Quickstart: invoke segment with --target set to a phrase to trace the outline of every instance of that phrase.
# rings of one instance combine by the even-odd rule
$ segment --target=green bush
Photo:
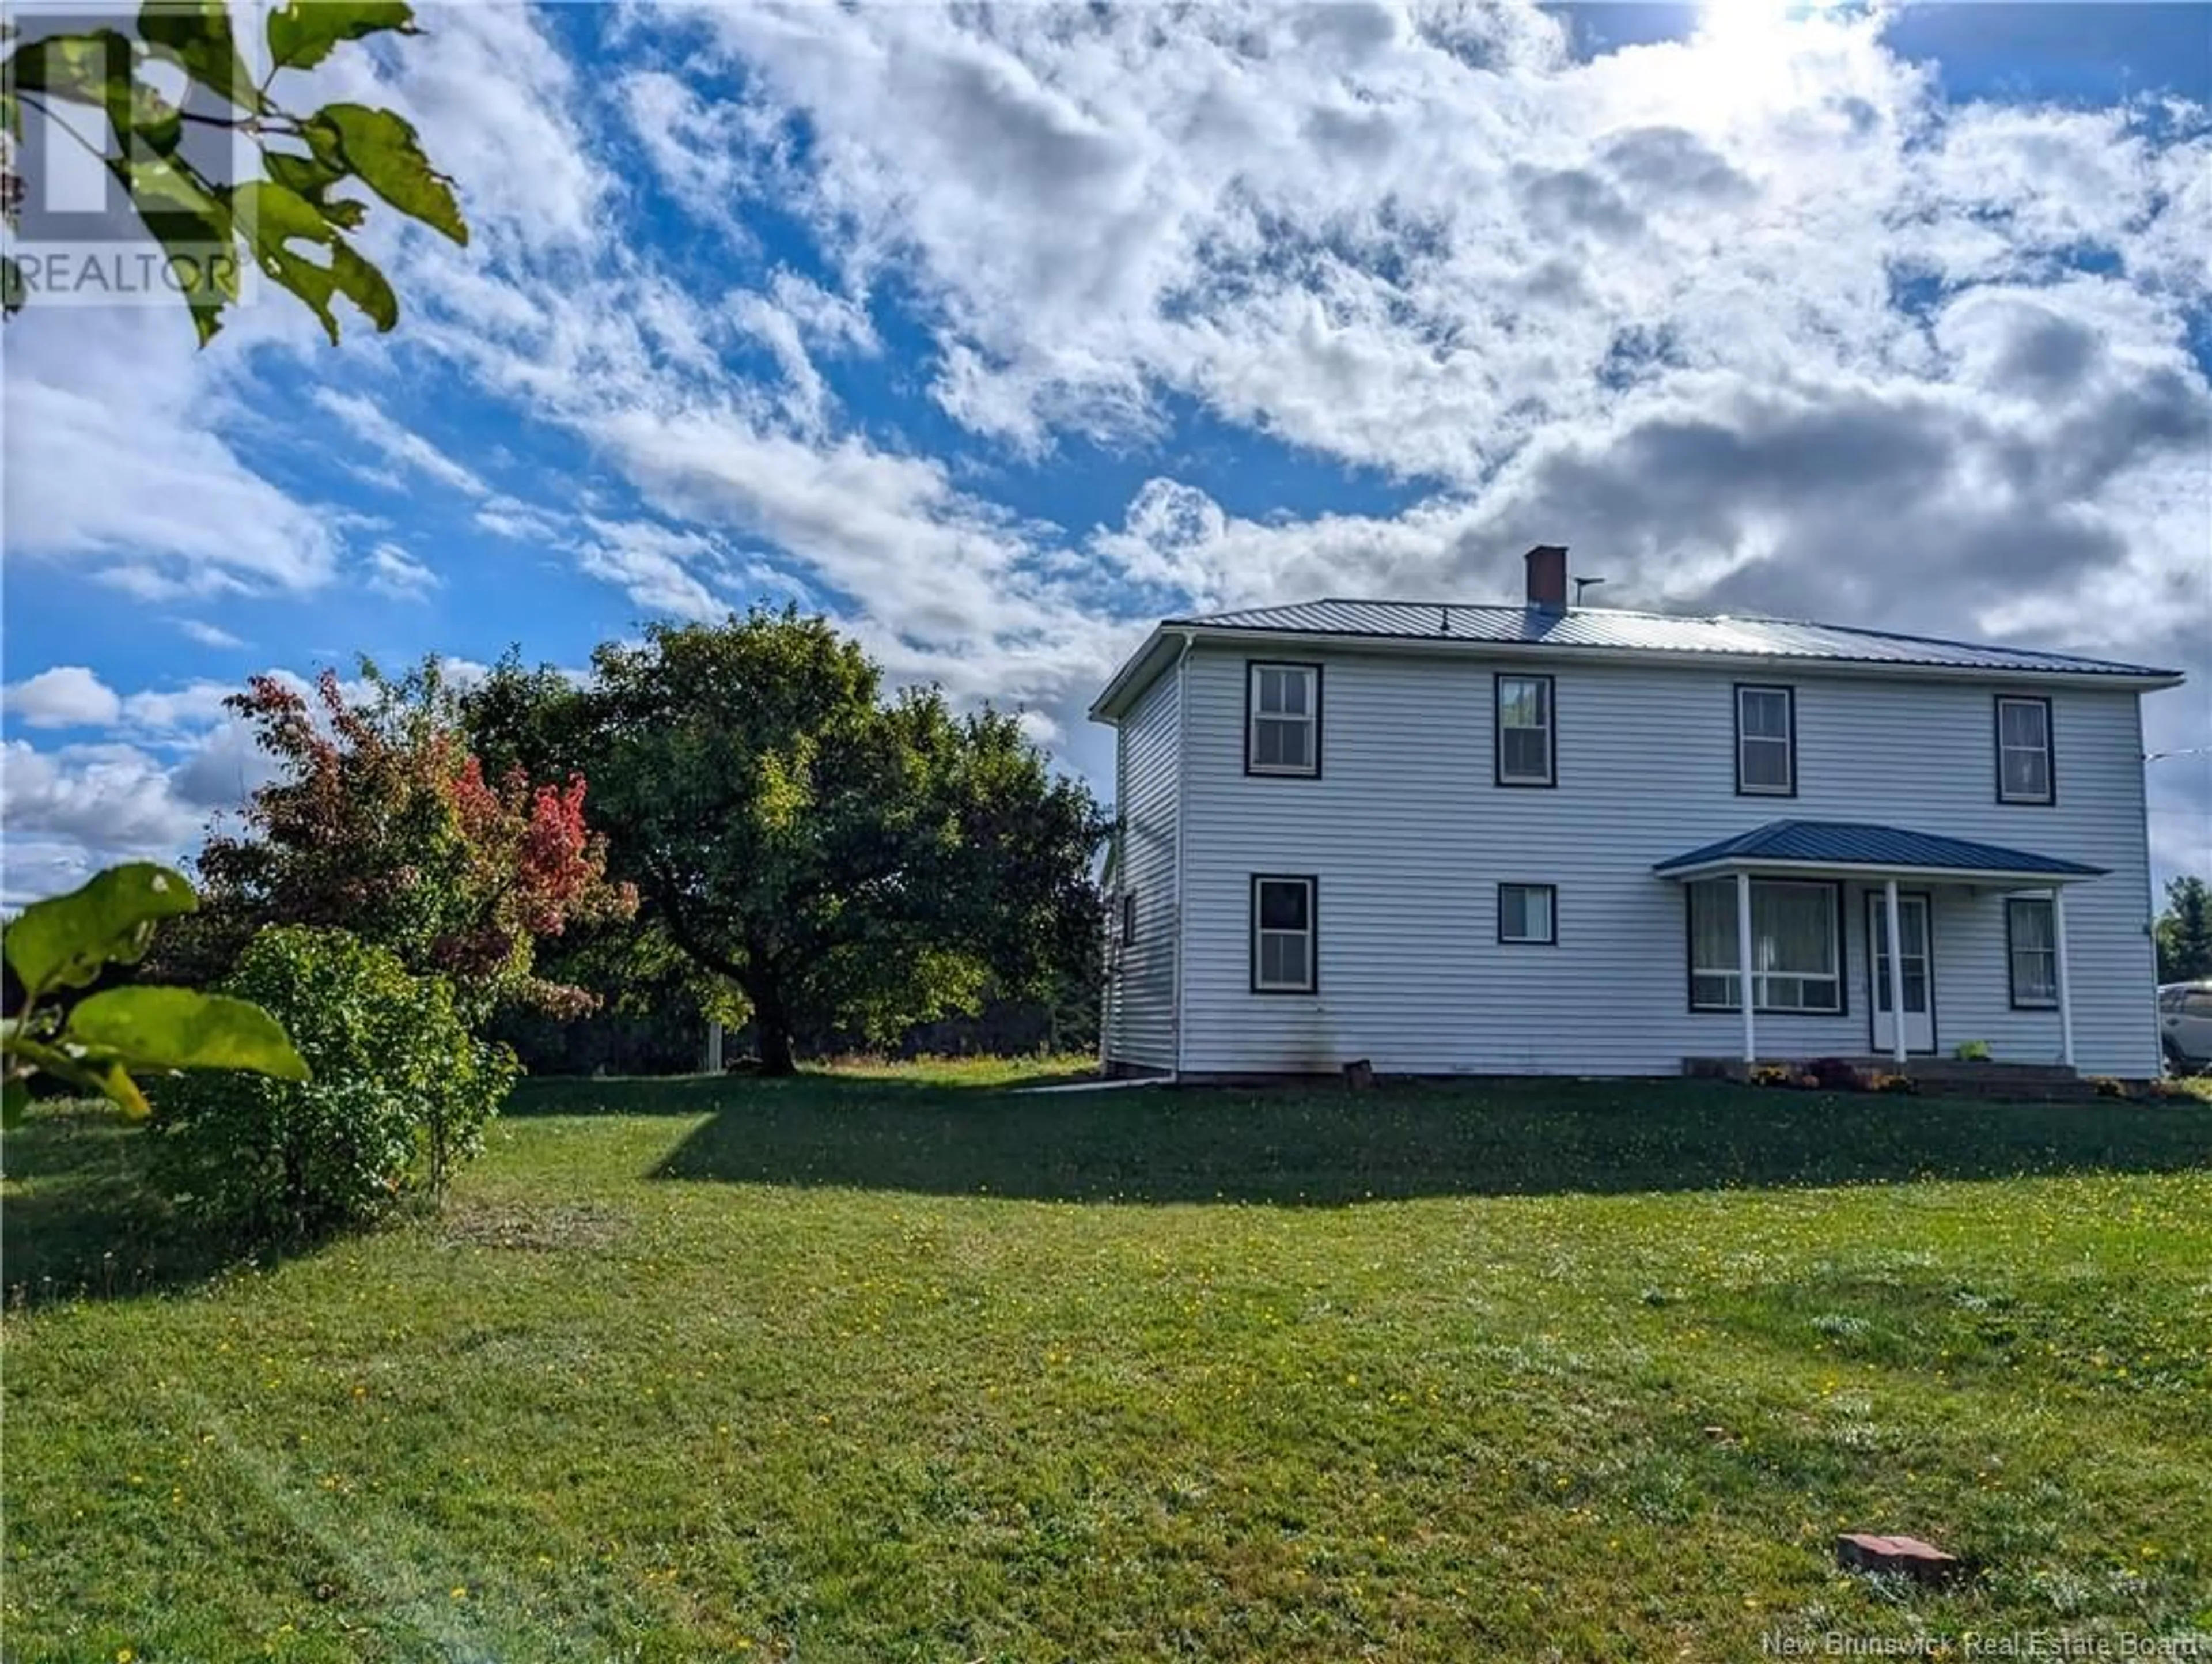
[[[452,987],[441,978],[414,978],[392,953],[334,929],[280,928],[264,930],[252,940],[222,990],[262,1004],[284,1024],[314,1076],[307,1084],[232,1075],[186,1076],[169,1082],[156,1094],[155,1130],[161,1174],[184,1209],[222,1229],[254,1240],[310,1238],[374,1219],[412,1193],[441,1190],[454,1166],[479,1149],[484,1129],[517,1073],[510,1052],[474,1039],[455,1011]]]

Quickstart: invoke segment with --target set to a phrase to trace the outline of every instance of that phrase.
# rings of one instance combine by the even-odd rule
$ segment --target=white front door
[[[1922,895],[1899,895],[1899,905],[1905,1046],[1910,1052],[1932,1052],[1935,1049],[1934,1003],[1928,897]],[[1879,1054],[1894,1053],[1897,1015],[1893,1007],[1889,981],[1887,905],[1884,893],[1876,891],[1867,894],[1869,960],[1873,1019],[1873,1049]]]

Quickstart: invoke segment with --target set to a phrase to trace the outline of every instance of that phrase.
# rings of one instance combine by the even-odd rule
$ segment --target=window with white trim
[[[1738,686],[1735,690],[1738,794],[1790,795],[1796,793],[1794,690],[1785,686]]]
[[[1778,1013],[1835,1014],[1844,1009],[1837,887],[1826,883],[1755,879],[1751,885],[1752,982],[1755,1011]],[[1698,1010],[1736,1011],[1742,1008],[1736,880],[1729,876],[1688,885],[1692,1008]]]
[[[1555,783],[1554,727],[1554,683],[1551,675],[1498,674],[1495,680],[1496,783],[1507,786],[1550,786]]]
[[[1556,887],[1546,884],[1501,883],[1498,887],[1498,939],[1501,944],[1554,945],[1557,942]]]
[[[1305,876],[1255,875],[1251,881],[1251,984],[1254,992],[1284,993],[1312,993],[1316,986],[1316,879]]]
[[[2055,1008],[2058,1002],[2057,965],[2055,919],[2051,899],[2039,897],[2008,897],[2006,915],[2010,1004],[2016,1008]]]
[[[1998,801],[2011,803],[2050,804],[2055,801],[2051,701],[2041,697],[1999,697],[1996,702]]]
[[[1251,662],[1248,667],[1248,722],[1246,769],[1248,773],[1316,777],[1320,771],[1320,667],[1316,665]]]

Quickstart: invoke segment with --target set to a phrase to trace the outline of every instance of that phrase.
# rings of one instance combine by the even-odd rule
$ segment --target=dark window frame
[[[1844,881],[1778,875],[1765,878],[1753,876],[1754,892],[1763,883],[1778,883],[1826,887],[1831,892],[1837,960],[1837,1005],[1832,1010],[1753,1005],[1753,1016],[1846,1018],[1850,1015],[1850,961],[1847,911]],[[1695,948],[1694,893],[1698,882],[1726,881],[1733,888],[1737,876],[1732,873],[1684,884],[1685,991],[1689,1012],[1698,1015],[1720,1014],[1741,1016],[1742,1003],[1724,1004],[1700,1003],[1696,990],[1698,972]],[[1736,974],[1747,992],[1752,975],[1747,967],[1739,966]]]
[[[1249,920],[1248,936],[1249,990],[1253,995],[1310,997],[1318,993],[1319,943],[1317,874],[1256,873],[1250,875],[1248,895]],[[1275,984],[1263,985],[1261,978],[1261,887],[1267,883],[1297,883],[1305,887],[1307,897],[1307,978],[1303,986]]]
[[[1137,911],[1137,893],[1133,887],[1124,887],[1120,895],[1119,942],[1123,948],[1133,944],[1136,939]]]
[[[1501,671],[1492,672],[1492,697],[1493,786],[1508,789],[1552,789],[1559,785],[1559,723],[1556,679],[1553,674]],[[1547,721],[1545,728],[1547,773],[1543,778],[1508,778],[1503,771],[1506,726],[1503,721],[1503,686],[1508,680],[1544,683],[1544,706]]]
[[[1496,887],[1496,937],[1498,944],[1503,946],[1556,946],[1559,942],[1558,889],[1557,884],[1502,880]],[[1544,937],[1508,936],[1504,929],[1505,917],[1504,899],[1507,890],[1544,892],[1547,897],[1547,917],[1549,933]]]
[[[1995,799],[2000,805],[2027,807],[2053,807],[2057,803],[2055,713],[2052,699],[2047,695],[1999,693],[1992,696],[1992,735]],[[2045,767],[2045,790],[2040,795],[2008,793],[2006,789],[2004,712],[2008,704],[2038,705],[2043,710],[2044,741],[2042,749]]]
[[[1736,796],[1794,798],[1799,794],[1800,774],[1796,687],[1790,684],[1739,682],[1732,685],[1732,767]],[[1747,785],[1743,764],[1742,698],[1747,692],[1778,693],[1784,697],[1787,716],[1787,754],[1789,781],[1786,788]],[[1771,736],[1756,736],[1763,741],[1771,743]]]
[[[2056,1012],[2061,1004],[2057,991],[2062,971],[2058,964],[2055,903],[2050,896],[2012,895],[2005,898],[2004,914],[2008,1009],[2019,1011]],[[2021,998],[2017,978],[2015,908],[2022,905],[2044,907],[2051,916],[2049,954],[2053,966],[2052,995],[2048,998]]]
[[[1324,716],[1324,666],[1321,661],[1270,659],[1246,659],[1244,662],[1244,711],[1243,737],[1243,774],[1256,778],[1312,779],[1322,777]],[[1312,753],[1310,766],[1298,769],[1255,763],[1255,693],[1256,673],[1263,669],[1310,672],[1313,699],[1311,716]]]

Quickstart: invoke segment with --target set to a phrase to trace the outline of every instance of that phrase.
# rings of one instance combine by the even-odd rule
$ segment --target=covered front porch
[[[1899,1072],[1924,1072],[1942,1053],[1937,1027],[1943,987],[1953,1004],[1953,1044],[2002,1033],[2018,1065],[2074,1071],[2074,1001],[2067,937],[2066,890],[2106,875],[2104,869],[2071,860],[1909,829],[1856,822],[1778,820],[1657,863],[1654,874],[1686,888],[1691,1011],[1731,1015],[1741,1026],[1737,1063],[1809,1056],[1871,1056]],[[1850,1022],[1855,983],[1865,1002],[1863,1027]],[[2047,1050],[2033,1039],[2052,1028]]]

